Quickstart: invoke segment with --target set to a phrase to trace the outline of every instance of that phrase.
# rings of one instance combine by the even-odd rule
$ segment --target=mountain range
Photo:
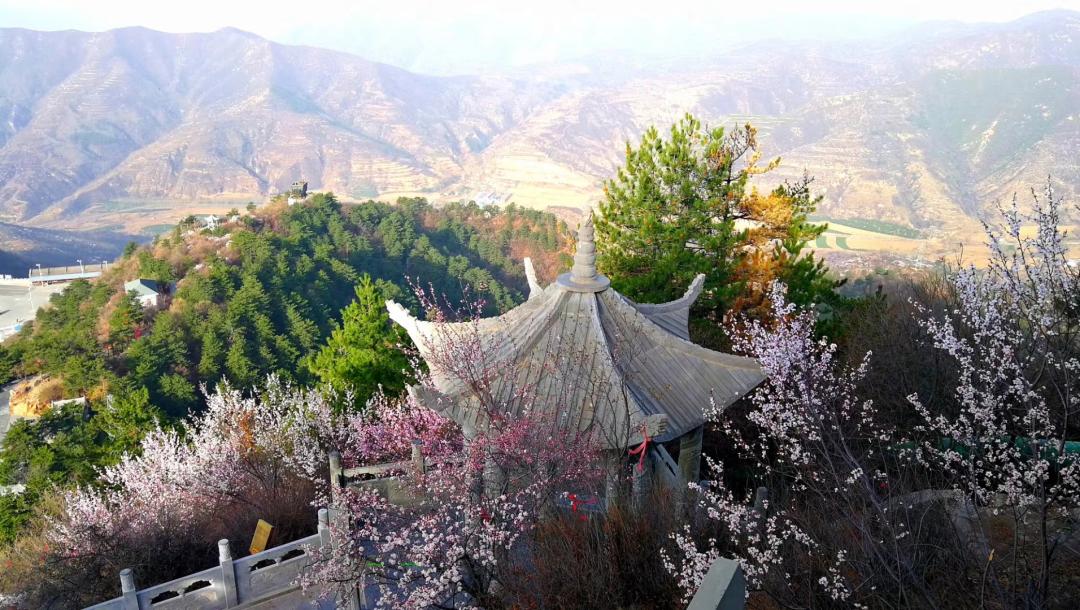
[[[435,202],[462,199],[584,209],[595,203],[631,143],[651,124],[663,129],[689,111],[712,125],[755,124],[764,157],[782,157],[781,168],[763,178],[764,184],[811,174],[823,198],[820,212],[829,218],[885,220],[933,235],[963,234],[998,201],[1046,183],[1047,175],[1073,202],[1080,187],[1080,13],[1054,10],[1002,24],[928,23],[882,39],[843,43],[762,41],[713,57],[638,59],[611,53],[579,61],[476,76],[438,77],[418,74],[326,49],[283,45],[234,29],[198,34],[172,34],[137,28],[94,33],[0,29],[0,221],[51,228],[99,228],[128,231],[148,230],[196,210],[225,208],[283,191],[297,178],[349,200],[422,194]]]

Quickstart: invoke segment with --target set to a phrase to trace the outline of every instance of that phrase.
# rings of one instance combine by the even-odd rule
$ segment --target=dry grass
[[[659,565],[660,549],[672,547],[668,535],[679,526],[681,514],[673,508],[672,497],[659,490],[653,493],[645,509],[637,511],[621,504],[607,513],[585,517],[580,513],[562,513],[541,524],[528,543],[525,550],[500,581],[505,584],[498,603],[507,608],[585,608],[656,609],[677,607],[680,594],[674,578]]]
[[[21,418],[37,418],[42,416],[49,408],[51,401],[63,399],[63,383],[61,379],[39,375],[17,386],[12,392],[10,400],[11,410],[11,416]]]
[[[886,253],[920,258],[927,261],[944,260],[948,262],[955,262],[961,258],[963,262],[982,266],[987,265],[993,254],[985,242],[985,235],[981,232],[955,232],[938,238],[916,239],[886,234],[849,226],[833,221],[829,221],[830,230],[825,233],[827,247],[817,247],[814,242],[809,243],[810,248],[820,253],[843,251],[853,251],[869,253]],[[1030,237],[1038,227],[1022,226],[1020,231],[1023,236]],[[1069,253],[1070,258],[1080,257],[1080,244],[1073,244]],[[842,247],[836,239],[843,239],[847,248]],[[1064,227],[1072,234],[1072,227]]]
[[[1026,524],[1024,517],[1007,511],[995,514],[989,508],[981,511],[982,526],[993,554],[991,560],[985,562],[986,576],[979,579],[989,581],[984,591],[988,607],[1017,607],[1026,603],[1025,594],[1031,577],[1037,576],[1043,561],[1041,545],[1037,544],[1040,535],[1034,515],[1030,515]],[[1070,520],[1051,517],[1048,523],[1050,532],[1060,532],[1061,536],[1050,569],[1050,593],[1045,606],[1050,609],[1071,610],[1080,607],[1080,532],[1068,530]],[[992,584],[994,579],[998,581],[997,585]]]

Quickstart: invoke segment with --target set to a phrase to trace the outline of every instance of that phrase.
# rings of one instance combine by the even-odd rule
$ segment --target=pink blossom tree
[[[482,604],[497,593],[500,574],[521,540],[539,520],[554,509],[558,495],[597,478],[589,447],[570,447],[530,421],[507,422],[471,441],[460,452],[432,460],[424,474],[414,473],[407,485],[418,501],[407,506],[390,503],[374,489],[362,486],[343,488],[333,506],[346,516],[332,525],[332,535],[343,542],[318,558],[316,568],[306,573],[303,579],[308,586],[333,585],[345,595],[361,581],[379,588],[379,607],[455,607],[461,604]],[[495,468],[511,475],[495,487],[483,478]],[[569,449],[574,457],[564,458],[562,454]]]
[[[379,607],[400,608],[483,606],[497,595],[508,564],[523,551],[521,544],[541,519],[552,513],[561,494],[595,489],[605,474],[595,441],[589,434],[565,432],[537,412],[525,417],[508,416],[505,401],[493,388],[506,363],[494,362],[477,328],[484,303],[470,302],[446,315],[430,293],[416,291],[437,321],[456,314],[466,320],[447,328],[439,338],[440,349],[428,360],[429,374],[416,373],[420,389],[399,403],[382,399],[370,405],[370,419],[354,422],[343,458],[348,467],[407,457],[414,439],[421,444],[426,460],[424,472],[396,472],[416,500],[406,506],[393,504],[371,488],[360,485],[339,491],[333,506],[344,516],[332,523],[333,536],[345,542],[319,555],[314,569],[304,575],[307,586],[331,586],[346,596],[360,582],[378,589]],[[471,389],[489,423],[466,438],[459,427],[431,411],[416,398],[434,390],[431,374],[451,376]],[[530,388],[514,388],[511,400],[530,400]]]

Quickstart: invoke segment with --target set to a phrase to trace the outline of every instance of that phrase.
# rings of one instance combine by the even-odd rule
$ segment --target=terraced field
[[[115,227],[123,227],[125,231],[150,236],[169,230],[176,222],[189,215],[203,216],[213,214],[221,216],[227,214],[230,209],[243,209],[252,198],[223,196],[219,198],[197,200],[178,205],[176,201],[171,202],[157,199],[119,199],[108,201],[96,207],[94,211],[94,221],[104,226]]]
[[[879,255],[897,255],[916,261],[926,262],[944,259],[955,262],[961,256],[964,263],[984,264],[992,254],[985,242],[985,237],[981,231],[974,231],[966,234],[932,238],[922,236],[918,230],[881,221],[835,220],[824,218],[814,218],[818,222],[828,222],[828,230],[816,239],[811,247],[827,259],[831,254],[864,255],[868,261],[873,260]],[[1080,239],[1067,239],[1071,258],[1080,258]],[[1036,226],[1023,226],[1020,231],[1023,236],[1030,237],[1036,233]],[[1070,235],[1077,235],[1077,226],[1067,225],[1062,228]]]

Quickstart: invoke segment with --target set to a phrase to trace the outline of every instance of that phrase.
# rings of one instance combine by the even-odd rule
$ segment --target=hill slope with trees
[[[0,348],[0,378],[42,375],[62,381],[63,397],[87,396],[88,406],[59,409],[38,421],[16,422],[0,454],[0,484],[25,483],[29,490],[20,498],[0,498],[0,539],[10,537],[49,483],[91,481],[96,467],[108,464],[136,445],[145,431],[203,410],[203,391],[225,381],[237,388],[251,388],[272,374],[287,383],[303,385],[337,381],[319,351],[335,350],[331,336],[350,333],[350,314],[343,329],[338,321],[345,306],[365,320],[366,345],[381,354],[402,340],[381,310],[372,322],[370,306],[391,298],[416,307],[409,281],[456,299],[468,294],[483,300],[492,312],[504,311],[522,300],[526,282],[520,258],[531,255],[541,275],[550,278],[568,249],[566,227],[551,215],[510,206],[500,209],[457,204],[435,209],[422,199],[402,199],[395,205],[372,202],[344,207],[331,194],[317,194],[293,208],[279,202],[211,229],[195,227],[190,220],[149,246],[130,246],[121,260],[99,280],[74,282],[19,335]],[[144,309],[122,285],[135,278],[154,280],[166,292],[159,310]],[[383,377],[359,388],[368,395],[376,384],[402,387],[389,368]]]

